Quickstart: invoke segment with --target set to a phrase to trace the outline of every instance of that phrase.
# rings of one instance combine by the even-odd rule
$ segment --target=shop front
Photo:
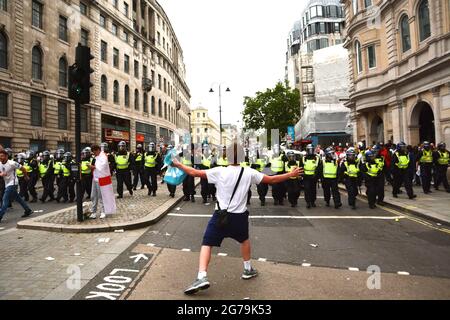
[[[102,141],[108,143],[110,151],[117,151],[118,147],[117,146],[119,142],[124,141],[127,143],[127,147],[130,148],[130,121],[128,120],[108,115],[102,114]]]
[[[151,125],[146,123],[136,122],[136,144],[142,144],[144,148],[146,148],[150,142],[156,143],[156,126]]]

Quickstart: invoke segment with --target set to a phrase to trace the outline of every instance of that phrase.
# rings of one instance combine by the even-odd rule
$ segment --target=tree
[[[287,127],[294,125],[300,120],[300,94],[299,89],[290,89],[288,82],[278,82],[273,89],[268,89],[264,92],[257,92],[255,97],[244,97],[244,103],[245,107],[242,114],[244,123],[246,129],[251,129],[255,130],[264,129],[270,134],[270,129],[279,129],[281,136],[284,137],[287,132]]]

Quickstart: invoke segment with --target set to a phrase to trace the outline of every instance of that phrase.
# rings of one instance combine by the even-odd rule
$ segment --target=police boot
[[[311,204],[312,203],[308,202],[306,207],[308,208],[306,209],[310,209],[311,208]]]
[[[203,202],[201,203],[206,204],[207,202],[207,197],[203,197]]]
[[[265,206],[265,199],[260,201],[261,202],[261,206]]]
[[[335,209],[339,209],[342,205],[342,203],[337,203],[339,204],[335,204],[334,208],[335,206]]]
[[[184,200],[185,202],[190,201],[190,197],[188,195],[184,197]]]
[[[195,202],[195,198],[194,195],[191,195],[191,202],[194,203]]]
[[[329,201],[326,201],[326,207],[330,207],[330,205]]]
[[[311,205],[314,209],[316,206],[315,202],[312,202]]]

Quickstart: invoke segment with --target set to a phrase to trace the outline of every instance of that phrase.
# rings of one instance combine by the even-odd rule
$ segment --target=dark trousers
[[[175,194],[176,190],[176,185],[167,184],[167,187],[170,194]]]
[[[86,193],[88,198],[90,198],[92,189],[92,175],[90,174],[82,174],[81,179],[81,197],[84,198],[84,194]]]
[[[194,195],[195,191],[195,185],[194,178],[190,176],[186,176],[186,177],[183,182],[183,193],[185,197],[192,196]]]
[[[289,180],[285,182],[287,192],[288,200],[291,205],[296,205],[298,204],[298,200],[300,196],[301,191],[300,186],[300,180],[298,179],[289,179]]]
[[[339,191],[337,178],[334,179],[330,178],[324,178],[322,181],[322,186],[324,193],[324,199],[326,203],[329,203],[331,198],[331,194],[333,196],[333,200],[335,205],[341,204],[341,200]]]
[[[259,197],[259,198],[261,202],[265,202],[265,198],[268,192],[268,185],[262,183],[257,185],[257,190]]]
[[[59,201],[62,199],[65,201],[68,201],[68,190],[70,177],[60,177],[56,180],[58,180],[58,191],[57,195],[56,200]]]
[[[368,198],[368,202],[369,206],[371,206],[375,205],[377,197],[378,180],[380,180],[376,177],[365,176],[366,193]]]
[[[358,191],[359,179],[357,178],[353,178],[347,177],[344,182],[345,184],[348,196],[348,205],[350,206],[354,206],[356,203],[356,196],[358,195]]]
[[[19,188],[20,192],[19,193],[20,197],[27,201],[29,200],[28,191],[28,183],[23,176],[18,178],[19,182]]]
[[[133,187],[134,189],[137,187],[139,179],[140,179],[141,184],[141,188],[142,188],[146,185],[145,180],[144,174],[144,170],[141,165],[136,164],[136,168],[133,171]]]
[[[37,174],[32,173],[29,177],[27,188],[29,193],[32,197],[33,199],[37,199],[38,196],[36,190],[35,186],[36,186],[38,179],[38,178]]]
[[[201,179],[200,184],[201,182],[201,195],[204,200],[207,200],[208,196],[211,194],[210,185],[209,183],[208,185],[208,180],[206,179]]]
[[[317,180],[316,176],[313,176],[305,175],[303,180],[304,182],[304,187],[305,199],[306,203],[315,203],[317,195],[316,184],[317,184]]]
[[[117,186],[117,192],[119,196],[123,196],[123,185],[125,184],[127,189],[131,194],[132,192],[131,173],[129,169],[122,170],[118,169],[116,172]]]
[[[393,183],[392,175],[391,172],[390,168],[386,168],[385,173],[384,171],[385,179],[388,183],[392,185]]]
[[[442,182],[444,187],[448,192],[450,189],[450,187],[448,181],[447,174],[448,166],[446,165],[438,165],[435,167],[436,173],[436,180],[435,187],[437,190]]]
[[[46,201],[47,197],[51,199],[52,200],[54,199],[53,188],[53,173],[52,175],[43,177],[41,178],[43,189],[43,193],[41,197],[41,201]]]
[[[158,169],[157,171],[156,167],[152,168],[146,167],[145,170],[145,185],[147,185],[149,195],[152,192],[156,192],[157,190],[157,177]]]
[[[420,164],[420,174],[421,182],[423,190],[425,193],[429,192],[431,187],[432,171],[432,164]]]
[[[285,184],[283,181],[282,183],[274,184],[272,186],[272,196],[275,201],[279,201],[282,202],[286,196],[286,189]],[[279,175],[283,173],[281,173],[276,174]]]
[[[2,201],[4,193],[5,193],[5,182],[3,178],[4,177],[0,177],[0,202]]]
[[[393,172],[393,195],[397,195],[399,192],[402,185],[403,183],[404,185],[407,193],[409,197],[413,197],[412,182],[409,176],[408,171],[407,169],[395,169]]]
[[[382,173],[380,176],[376,178],[376,191],[377,201],[379,202],[383,202],[384,200],[385,193],[384,189],[385,181],[385,177]]]

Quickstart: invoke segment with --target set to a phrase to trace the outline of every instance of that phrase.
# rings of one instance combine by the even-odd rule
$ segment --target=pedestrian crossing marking
[[[397,274],[402,275],[410,275],[409,272],[402,271],[398,271]]]
[[[348,270],[351,271],[359,271],[359,268],[351,267],[349,267]]]
[[[228,255],[227,253],[218,253],[218,256],[223,256],[224,257]]]

